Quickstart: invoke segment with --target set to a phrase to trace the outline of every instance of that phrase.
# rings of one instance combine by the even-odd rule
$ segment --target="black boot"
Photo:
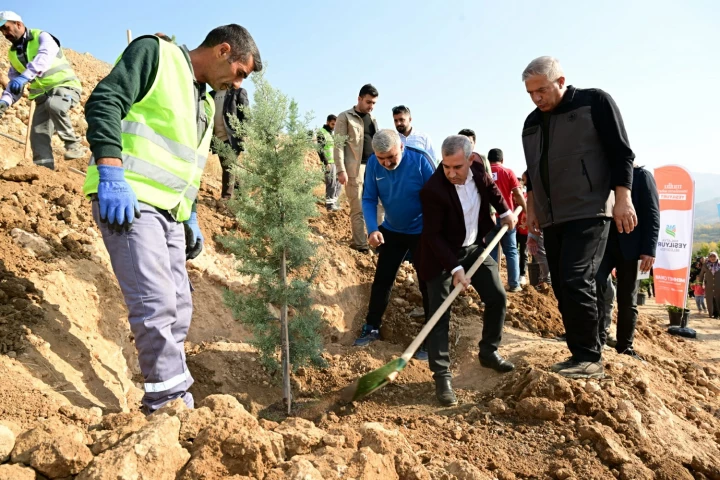
[[[479,355],[479,359],[481,366],[486,368],[490,368],[496,371],[503,373],[511,371],[515,368],[512,363],[502,358],[498,352],[493,352],[493,355],[485,356]]]
[[[436,380],[436,396],[440,404],[444,406],[452,406],[457,405],[458,401],[456,396],[453,391],[450,378],[440,378]]]

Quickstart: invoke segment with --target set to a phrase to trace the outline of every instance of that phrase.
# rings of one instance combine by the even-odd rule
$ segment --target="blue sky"
[[[652,167],[671,163],[684,165],[694,172],[720,173],[718,126],[720,71],[720,2],[696,0],[687,2],[651,1],[560,2],[556,1],[438,1],[390,2],[248,1],[204,3],[181,1],[138,1],[108,2],[67,0],[61,2],[4,1],[0,8],[18,12],[29,26],[52,32],[67,47],[112,62],[126,45],[125,29],[131,29],[134,36],[160,31],[177,36],[179,42],[195,48],[213,27],[234,21],[248,28],[258,44],[272,84],[297,100],[303,110],[313,110],[318,127],[328,113],[337,113],[354,105],[360,86],[371,81],[381,92],[375,113],[382,128],[392,128],[391,108],[402,103],[412,109],[415,127],[430,134],[437,149],[445,137],[467,126],[477,131],[479,152],[498,146],[505,151],[506,164],[519,173],[525,168],[520,133],[524,119],[533,108],[519,75],[530,60],[541,55],[555,55],[563,64],[568,82],[576,86],[602,88],[611,94],[619,105],[639,163]]]

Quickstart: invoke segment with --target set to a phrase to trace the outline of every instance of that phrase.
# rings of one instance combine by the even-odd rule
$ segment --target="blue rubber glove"
[[[21,94],[26,83],[30,81],[25,77],[21,75],[11,80],[8,84],[8,88],[11,93],[15,95],[19,95]]]
[[[197,220],[197,213],[192,211],[190,219],[184,222],[185,235],[186,239],[186,259],[188,260],[196,258],[201,252],[203,248],[204,239]]]
[[[2,118],[4,114],[9,107],[9,104],[3,101],[0,101],[0,118]]]
[[[99,181],[97,194],[99,205],[100,220],[104,223],[108,223],[110,230],[117,233],[131,231],[133,219],[141,216],[137,198],[130,186],[124,179],[124,168],[106,165],[98,165]]]

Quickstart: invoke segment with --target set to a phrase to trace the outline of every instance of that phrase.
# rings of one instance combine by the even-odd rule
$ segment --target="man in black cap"
[[[503,165],[503,151],[498,148],[493,148],[487,153],[491,168],[491,175],[500,192],[512,212],[517,204],[522,206],[524,212],[526,208],[526,203],[521,186],[514,172]],[[519,255],[516,238],[516,229],[506,231],[500,242],[505,255],[508,274],[508,292],[521,292],[520,280]],[[502,226],[499,218],[495,214],[496,228],[490,232],[486,238],[487,244]],[[498,255],[498,247],[496,246],[491,253],[492,258],[499,264]]]

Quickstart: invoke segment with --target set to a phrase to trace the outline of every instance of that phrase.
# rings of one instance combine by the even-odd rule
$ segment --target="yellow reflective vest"
[[[57,87],[64,87],[71,88],[81,91],[82,87],[71,66],[60,47],[59,51],[49,69],[31,81],[28,86],[28,95],[31,100]],[[21,74],[26,70],[27,63],[30,63],[37,56],[40,44],[39,36],[44,31],[37,29],[31,29],[29,32],[29,38],[26,50],[26,60],[24,64],[19,58],[15,49],[11,48],[9,52],[9,59],[12,66],[15,70]]]
[[[198,140],[194,77],[189,62],[180,47],[158,39],[160,47],[158,70],[153,84],[143,99],[133,105],[127,115],[122,121],[122,161],[125,172],[125,178],[135,193],[139,201],[170,212],[179,223],[189,219],[193,203],[197,196],[203,171],[208,158],[213,129],[214,103],[209,96],[203,101],[208,124],[202,138]],[[99,180],[95,159],[91,158],[83,191],[87,196],[97,192]]]

